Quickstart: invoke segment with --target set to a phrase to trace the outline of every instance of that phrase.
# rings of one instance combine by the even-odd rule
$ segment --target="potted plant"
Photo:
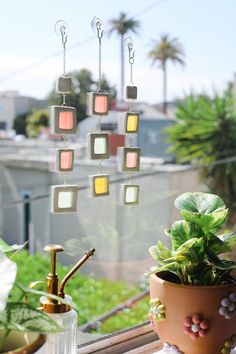
[[[23,354],[31,354],[36,352],[45,342],[46,338],[45,334],[60,331],[63,329],[55,323],[48,315],[24,301],[25,297],[28,293],[32,293],[41,295],[43,293],[29,288],[25,288],[16,282],[15,281],[17,270],[17,265],[12,259],[14,256],[14,252],[17,252],[22,246],[8,246],[4,241],[0,239],[0,353]],[[16,285],[21,291],[21,297],[15,301],[11,300],[9,296],[11,289]]]
[[[176,221],[166,232],[171,241],[171,249],[167,248],[160,240],[157,245],[150,248],[150,254],[159,264],[151,269],[150,286],[150,319],[164,346],[164,352],[169,353],[200,354],[229,354],[236,345],[236,278],[233,272],[236,268],[236,263],[228,258],[236,239],[236,233],[217,234],[224,224],[228,212],[223,201],[216,195],[205,193],[184,193],[175,200],[175,206],[180,210],[183,220]]]

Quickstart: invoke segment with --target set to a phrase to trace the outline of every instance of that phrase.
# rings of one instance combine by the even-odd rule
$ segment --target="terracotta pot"
[[[232,318],[228,319],[219,313],[219,309],[222,307],[221,303],[222,299],[229,298],[229,294],[235,293],[236,297],[236,284],[223,285],[219,286],[191,286],[181,285],[165,281],[152,274],[150,280],[150,293],[151,299],[159,299],[161,303],[165,308],[160,312],[164,311],[164,315],[165,319],[159,320],[153,318],[154,328],[159,336],[162,343],[167,343],[177,346],[180,353],[189,354],[213,354],[230,353],[229,349],[221,352],[225,346],[225,342],[230,339],[232,344],[236,337],[236,312],[230,312]],[[199,319],[204,320],[206,329],[202,331],[203,338],[200,335],[200,329]],[[191,323],[193,315],[199,315],[197,323],[197,327],[192,327]],[[192,330],[196,331],[196,338],[192,339],[194,336]],[[187,322],[187,326],[184,326],[184,321]],[[236,302],[232,303],[236,306]],[[155,309],[152,308],[152,313]],[[196,320],[196,316],[193,318]]]
[[[0,348],[1,352],[1,353],[8,354],[32,354],[37,352],[42,346],[45,342],[46,340],[46,336],[35,333],[25,333],[17,331],[11,331],[9,335],[7,337],[2,348]],[[4,332],[0,331],[1,338]]]

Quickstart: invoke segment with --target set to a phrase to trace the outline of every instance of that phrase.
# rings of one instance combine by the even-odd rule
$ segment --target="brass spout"
[[[90,258],[94,255],[95,251],[95,249],[93,248],[91,249],[85,253],[85,254],[75,265],[68,273],[63,279],[60,285],[59,292],[59,297],[63,298],[65,297],[64,290],[65,286],[68,281],[81,266]]]

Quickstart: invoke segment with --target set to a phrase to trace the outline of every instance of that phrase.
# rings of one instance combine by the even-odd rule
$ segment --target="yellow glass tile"
[[[95,184],[95,193],[96,195],[100,194],[104,194],[108,192],[108,182],[106,177],[97,177],[94,182]]]
[[[138,115],[128,115],[127,118],[127,131],[130,132],[135,132],[137,129],[138,119]]]

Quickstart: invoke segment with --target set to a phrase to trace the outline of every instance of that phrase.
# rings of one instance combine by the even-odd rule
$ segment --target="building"
[[[18,115],[27,113],[33,109],[33,108],[38,109],[47,108],[47,100],[40,100],[30,97],[25,96],[21,96],[18,91],[2,91],[0,94],[0,130],[7,130],[12,129],[13,125],[14,118]]]

